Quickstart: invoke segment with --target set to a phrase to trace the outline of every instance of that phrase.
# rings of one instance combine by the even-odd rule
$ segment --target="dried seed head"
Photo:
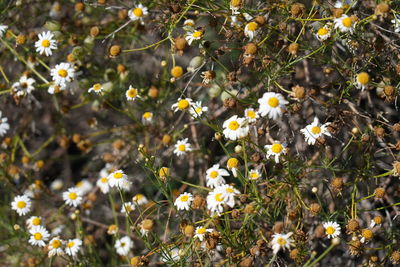
[[[362,243],[357,239],[353,240],[351,240],[348,244],[349,253],[354,256],[357,256],[361,254],[362,252]]]
[[[249,267],[253,266],[253,257],[247,257],[243,259],[242,260],[240,263],[240,267]]]
[[[325,229],[323,225],[321,224],[317,226],[314,232],[314,236],[317,238],[321,238],[325,237]]]
[[[231,214],[232,218],[237,219],[239,219],[241,215],[241,214],[240,210],[236,209],[233,209]]]
[[[206,202],[203,196],[199,195],[195,195],[192,203],[192,208],[195,209],[200,209],[204,207],[206,203]]]
[[[101,32],[100,31],[99,27],[95,26],[90,29],[90,34],[93,38],[97,36],[99,36],[97,35]]]
[[[261,26],[265,24],[266,22],[266,18],[263,16],[256,16],[254,20],[257,24]]]
[[[297,43],[291,43],[288,47],[288,52],[293,55],[297,55],[299,48],[299,44]]]
[[[257,152],[253,153],[255,154],[252,154],[250,158],[252,162],[258,163],[262,158],[261,154]]]
[[[24,34],[20,33],[16,38],[16,44],[18,45],[22,45],[26,43],[26,36]]]
[[[310,211],[311,211],[313,215],[315,215],[319,213],[321,209],[321,206],[317,203],[312,203],[310,206]]]
[[[400,176],[400,163],[399,161],[395,161],[393,164],[393,175],[396,176]]]
[[[385,95],[385,96],[390,97],[390,96],[394,96],[395,92],[395,88],[394,87],[390,85],[386,85],[385,87],[384,85],[383,91]]]
[[[280,221],[277,221],[274,225],[272,229],[273,231],[273,232],[277,233],[281,233],[283,230],[284,226],[284,222]]]
[[[344,10],[341,8],[334,8],[332,12],[334,17],[337,18],[341,17],[344,13]]]
[[[342,191],[344,183],[343,178],[339,177],[334,178],[331,182],[331,184],[332,190],[336,193],[340,193]]]
[[[192,237],[194,232],[194,226],[192,225],[187,225],[184,229],[184,235],[187,237]]]
[[[400,132],[400,123],[395,123],[392,127],[393,131]]]
[[[224,107],[232,109],[236,107],[237,101],[235,99],[231,98],[226,98],[228,99],[225,99],[223,103]]]
[[[361,141],[364,142],[368,142],[370,140],[370,136],[367,134],[363,134],[361,137]]]
[[[148,92],[148,96],[154,99],[158,98],[159,94],[159,91],[157,87],[153,86],[151,86]]]
[[[360,229],[360,225],[358,221],[355,219],[351,219],[350,221],[349,219],[347,226],[346,224],[347,233],[353,233],[359,230]]]
[[[392,264],[400,264],[400,250],[397,250],[393,252],[392,253],[390,257],[390,261],[391,259]]]
[[[257,45],[253,43],[248,43],[245,47],[244,46],[245,54],[252,55],[256,54],[257,50]]]
[[[115,57],[119,55],[121,52],[121,47],[118,45],[113,45],[112,47],[111,45],[111,49],[110,47],[109,53],[111,57]]]
[[[260,248],[258,246],[254,246],[250,248],[250,254],[253,256],[259,256],[260,254]]]
[[[378,15],[383,15],[387,14],[390,10],[390,6],[387,3],[383,2],[379,4],[378,4],[375,9],[375,14]]]
[[[291,259],[295,260],[295,261],[299,259],[299,255],[300,253],[298,249],[294,249],[290,251],[290,255],[289,255]]]
[[[116,140],[112,143],[112,147],[117,150],[122,150],[125,146],[126,145],[124,141],[122,139],[118,139]]]
[[[303,99],[305,96],[305,88],[301,86],[297,85],[293,87],[292,88],[293,96],[298,99]]]
[[[374,194],[376,199],[380,199],[384,197],[385,193],[385,189],[381,187],[379,187],[375,189]]]
[[[108,154],[107,152],[103,154],[102,157],[103,161],[107,163],[110,163],[114,161],[115,160],[115,156],[113,154],[109,153]]]
[[[251,214],[255,212],[255,209],[253,205],[251,204],[247,204],[249,205],[246,205],[243,211],[245,214]]]
[[[75,4],[75,11],[77,12],[81,12],[85,10],[85,4],[81,2],[79,2]]]
[[[375,134],[376,136],[381,138],[385,135],[385,131],[384,128],[380,127],[377,127],[373,130],[375,130]]]
[[[150,231],[152,230],[154,226],[154,222],[153,221],[149,219],[146,219],[142,221],[141,224],[141,228],[145,230],[146,231]]]
[[[187,42],[185,38],[181,37],[177,37],[175,40],[175,48],[178,50],[184,50],[187,46]]]
[[[30,158],[29,157],[24,155],[21,160],[21,162],[25,165],[29,163],[30,162]]]
[[[299,3],[294,3],[291,7],[291,12],[290,10],[292,17],[299,17],[303,14],[305,7],[303,4]]]

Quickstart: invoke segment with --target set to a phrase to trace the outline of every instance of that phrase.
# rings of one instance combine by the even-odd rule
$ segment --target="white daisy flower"
[[[4,25],[0,25],[0,37],[1,39],[6,31],[7,31],[8,27],[9,26]]]
[[[82,240],[76,238],[74,239],[70,239],[66,242],[66,246],[65,250],[66,254],[72,257],[76,257],[82,245]]]
[[[281,234],[277,233],[272,236],[273,238],[271,242],[273,253],[276,254],[278,253],[280,249],[284,250],[288,249],[292,246],[294,241],[291,238],[291,237],[293,233],[291,232],[290,232],[286,234]]]
[[[365,72],[361,72],[357,74],[355,78],[355,86],[363,91],[368,87],[368,83],[370,82],[370,77],[368,73]]]
[[[134,8],[133,7],[130,11],[129,9],[128,15],[131,20],[134,21],[140,20],[141,24],[143,24],[143,17],[147,16],[148,14],[148,8],[141,4],[139,4],[139,5]]]
[[[322,27],[318,29],[317,33],[315,34],[317,39],[322,42],[323,41],[327,40],[331,35],[331,31],[329,27],[325,25],[325,26]]]
[[[146,125],[151,123],[153,118],[153,113],[151,112],[145,112],[144,114],[143,112],[142,119],[142,123]]]
[[[230,8],[232,12],[232,15],[239,15],[240,13],[239,11],[241,3],[241,0],[231,0],[230,3]]]
[[[10,126],[8,122],[8,118],[4,117],[2,117],[2,113],[0,110],[0,136],[4,136],[10,128]]]
[[[192,104],[191,108],[189,110],[190,114],[194,117],[196,118],[200,118],[203,113],[208,111],[208,107],[202,107],[202,103],[201,101],[197,101],[197,102]]]
[[[51,183],[50,188],[53,191],[57,191],[61,190],[64,184],[62,180],[61,179],[57,179],[55,180]]]
[[[174,110],[174,112],[187,110],[190,109],[193,102],[192,99],[188,98],[184,99],[179,98],[177,102],[170,107]]]
[[[63,255],[64,253],[63,249],[62,247],[65,242],[58,237],[54,237],[49,241],[48,250],[48,257],[59,256]]]
[[[249,172],[249,176],[248,176],[250,180],[257,180],[261,177],[261,173],[256,169],[251,169]]]
[[[31,235],[29,241],[30,244],[36,246],[42,247],[46,246],[45,241],[47,241],[50,236],[49,232],[42,226],[35,226],[30,229],[29,232]]]
[[[124,184],[125,180],[126,182],[128,178],[126,174],[121,170],[117,170],[113,172],[107,177],[108,179],[108,180],[110,187],[116,187],[121,188]]]
[[[233,198],[241,193],[231,185],[225,184],[224,184],[220,186],[216,188],[215,187],[215,191],[221,192],[225,200],[225,202],[229,207],[233,208],[235,204],[235,199]]]
[[[336,8],[341,8],[346,9],[350,7],[354,7],[356,5],[357,1],[358,0],[337,0],[334,6]]]
[[[121,210],[120,212],[125,214],[125,216],[129,216],[129,213],[135,210],[135,205],[131,202],[126,202],[122,204]]]
[[[342,32],[348,32],[353,33],[355,25],[355,22],[353,22],[352,18],[344,14],[340,18],[336,18],[334,21],[335,25],[334,24],[335,29],[339,29]]]
[[[227,166],[228,170],[232,171],[233,174],[235,178],[236,176],[237,178],[237,173],[239,165],[239,161],[235,158],[229,158],[227,162]]]
[[[110,188],[109,184],[108,179],[107,177],[102,177],[97,180],[96,184],[100,189],[103,194],[107,194],[109,192]]]
[[[221,169],[219,164],[216,164],[214,165],[206,171],[206,182],[208,187],[214,188],[223,184],[226,182],[223,176],[229,176],[229,172],[226,170],[222,168]]]
[[[207,204],[207,209],[213,214],[217,213],[218,214],[222,213],[223,212],[223,208],[226,203],[226,199],[221,191],[216,189],[208,193],[206,200]]]
[[[67,191],[63,193],[63,199],[67,205],[71,206],[76,207],[82,203],[83,199],[78,189],[74,187],[72,187],[67,190]]]
[[[94,84],[91,88],[88,89],[89,94],[91,92],[97,93],[95,94],[100,94],[103,90],[104,89],[102,85],[103,84],[98,83]]]
[[[44,54],[47,56],[51,56],[52,54],[52,50],[58,49],[57,48],[56,40],[54,38],[54,34],[49,31],[46,32],[44,32],[38,35],[39,40],[35,42],[36,51],[40,54]]]
[[[175,200],[174,204],[177,208],[177,210],[189,210],[192,202],[193,201],[193,197],[191,193],[190,193],[184,192],[186,193],[183,193]]]
[[[136,203],[136,205],[144,205],[148,203],[148,199],[142,194],[138,193],[140,194],[137,194],[132,198],[132,202]]]
[[[395,24],[394,25],[394,30],[396,33],[400,32],[400,15],[398,14],[395,15],[393,20],[391,20],[391,23]],[[1,33],[0,36],[1,38]]]
[[[36,226],[38,226],[42,225],[42,218],[37,216],[32,216],[26,220],[26,224],[28,229],[30,229]]]
[[[127,236],[125,236],[120,239],[116,240],[115,246],[117,253],[121,256],[126,256],[130,253],[129,252],[133,247],[133,241]]]
[[[93,188],[93,186],[91,182],[87,179],[84,179],[76,183],[75,187],[82,196],[90,192]]]
[[[287,153],[287,149],[285,144],[281,144],[280,142],[276,141],[271,145],[267,145],[264,147],[267,151],[267,158],[274,157],[275,162],[278,163],[279,163],[279,158],[281,154],[285,154]]]
[[[31,209],[31,205],[32,205],[31,201],[29,197],[25,195],[18,195],[20,196],[15,196],[14,199],[11,204],[11,208],[17,212],[19,216],[22,216],[28,213]]]
[[[181,156],[186,154],[188,152],[192,151],[192,149],[190,143],[188,143],[188,138],[184,138],[186,139],[178,140],[177,143],[175,145],[175,150],[173,151],[177,156]]]
[[[48,89],[48,93],[51,94],[60,93],[60,92],[65,90],[66,88],[66,84],[62,85],[56,84],[57,83],[50,85]]]
[[[126,192],[130,192],[132,187],[132,182],[126,179],[126,180],[123,181],[121,187],[122,190]]]
[[[325,232],[327,236],[329,239],[334,238],[340,235],[341,228],[338,223],[330,221],[324,223],[323,226],[325,228]]]
[[[371,229],[376,226],[380,226],[382,223],[382,217],[380,216],[375,216],[372,220],[371,218],[370,227]]]
[[[196,227],[194,238],[198,238],[201,241],[203,241],[205,237],[206,233],[209,233],[213,231],[212,229],[208,229],[202,226],[197,226],[199,227]]]
[[[186,36],[185,37],[185,38],[187,41],[190,46],[194,40],[199,40],[203,37],[204,33],[203,31],[194,31],[192,32],[188,32]]]
[[[285,105],[289,103],[287,102],[281,94],[272,92],[265,92],[262,98],[258,99],[258,103],[260,104],[259,110],[259,114],[264,117],[268,115],[269,118],[272,119],[276,120],[278,117],[282,116],[282,110],[286,109],[285,108]]]
[[[246,24],[244,31],[245,36],[249,38],[250,42],[253,39],[257,31],[259,26],[258,25],[256,22],[250,22]]]
[[[183,25],[187,27],[194,27],[195,25],[195,24],[194,20],[190,19],[188,19],[184,21]]]
[[[128,101],[132,101],[136,99],[137,98],[139,98],[138,91],[136,88],[134,88],[130,85],[128,89],[125,93],[126,97]]]
[[[249,127],[247,123],[245,118],[240,118],[239,119],[237,115],[234,115],[223,123],[223,129],[224,127],[223,133],[225,137],[231,140],[235,140],[246,137],[248,135],[249,131]]]
[[[259,117],[259,115],[257,111],[256,111],[252,108],[246,108],[244,112],[244,116],[249,123],[251,123],[256,122]]]
[[[316,116],[313,121],[310,125],[308,125],[303,129],[299,130],[304,134],[306,142],[310,145],[314,145],[318,138],[324,135],[331,136],[330,132],[329,132],[327,127],[329,126],[330,122],[321,125],[318,118]]]
[[[65,62],[58,64],[52,69],[51,70],[51,75],[53,79],[57,85],[61,85],[61,87],[65,87],[67,83],[72,81],[74,78],[75,72],[74,68],[68,63]]]
[[[27,94],[29,94],[36,88],[32,85],[36,82],[35,79],[31,78],[29,78],[25,75],[24,75],[22,76],[21,76],[20,80],[12,85],[12,87],[15,92],[17,96],[23,96]]]

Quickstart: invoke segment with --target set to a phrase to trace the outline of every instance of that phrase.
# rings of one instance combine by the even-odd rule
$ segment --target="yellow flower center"
[[[152,117],[152,113],[150,112],[146,112],[143,114],[143,118],[146,119],[150,119]]]
[[[48,40],[43,40],[41,44],[42,44],[43,47],[49,47],[50,45],[50,41]]]
[[[99,180],[103,183],[107,183],[108,182],[108,178],[106,177],[104,177]]]
[[[99,83],[97,83],[93,85],[93,90],[96,91],[100,91],[102,89],[102,85]]]
[[[318,126],[314,126],[313,128],[312,126],[311,132],[315,135],[321,133],[321,128]]]
[[[162,177],[168,176],[169,174],[169,168],[165,167],[161,167],[163,168],[160,168],[159,172],[159,176]]]
[[[249,110],[248,112],[247,110],[247,117],[248,117],[252,119],[256,118],[256,114],[253,110]]]
[[[123,176],[124,175],[120,172],[115,172],[117,173],[114,173],[113,177],[117,179],[121,179]]]
[[[201,107],[197,107],[196,109],[195,107],[195,112],[198,114],[202,113],[202,108]]]
[[[233,7],[237,7],[241,4],[241,0],[231,0],[231,6]]]
[[[228,193],[233,193],[234,192],[233,188],[229,187],[226,189],[227,194]]]
[[[210,172],[210,177],[214,179],[218,177],[219,174],[218,171],[213,170],[213,171]]]
[[[181,196],[180,199],[182,202],[187,202],[189,200],[189,196],[185,195],[183,196]]]
[[[69,192],[69,198],[73,200],[77,199],[77,194],[75,192],[71,192],[70,194]]]
[[[247,24],[247,30],[250,31],[256,31],[258,27],[258,24],[255,22],[251,22]]]
[[[203,234],[207,231],[206,230],[203,226],[201,229],[200,227],[197,231],[197,234]]]
[[[61,69],[58,71],[58,75],[64,78],[67,77],[68,73],[67,70],[63,69]]]
[[[343,19],[342,22],[343,26],[347,27],[347,28],[351,27],[353,22],[351,18],[349,17],[347,17]]]
[[[369,82],[370,78],[368,73],[364,72],[362,72],[357,75],[357,80],[360,84],[365,85]]]
[[[135,197],[136,202],[137,201],[142,199],[143,197],[143,195],[141,194],[137,194]]]
[[[32,219],[32,224],[36,226],[41,224],[41,219],[37,217],[36,217]]]
[[[131,89],[129,89],[127,94],[129,94],[127,95],[131,98],[133,98],[137,96],[137,90],[133,88]]]
[[[191,35],[195,38],[199,38],[204,34],[200,31],[196,31]]]
[[[22,201],[18,201],[20,202],[17,202],[17,207],[21,209],[22,209],[26,207],[26,202]]]
[[[222,202],[223,200],[222,193],[217,193],[215,196],[215,200],[218,202]]]
[[[286,239],[285,239],[281,237],[280,236],[277,240],[277,243],[281,246],[287,245],[285,244],[287,243]]]
[[[318,35],[323,36],[327,34],[328,34],[328,29],[323,27],[324,28],[320,28],[318,31]]]
[[[326,234],[331,235],[335,232],[335,228],[331,226],[328,226],[326,229]]]
[[[33,235],[35,240],[42,240],[42,234],[38,232]]]
[[[229,129],[233,131],[237,130],[239,127],[240,126],[238,122],[236,121],[231,121],[228,126]]]
[[[366,239],[371,239],[373,236],[373,232],[369,229],[364,229],[362,232],[362,236]]]
[[[82,187],[84,183],[82,182],[84,181],[81,181],[77,183],[76,186],[77,187]]]
[[[257,179],[259,177],[257,172],[251,172],[250,174],[250,178],[253,179]]]
[[[270,99],[269,97],[268,104],[269,106],[275,108],[279,105],[279,100],[275,97],[271,97]]]
[[[132,207],[129,205],[124,205],[124,208],[127,213],[131,212],[132,211]]]
[[[58,240],[56,239],[51,242],[52,247],[56,249],[60,247],[61,246],[61,242]]]
[[[185,99],[181,99],[183,100],[179,100],[178,104],[178,108],[181,110],[184,110],[188,108],[189,106],[189,101]]]
[[[182,76],[183,75],[183,71],[182,67],[178,66],[175,66],[175,67],[171,69],[171,75],[176,78],[178,78]]]
[[[271,149],[273,153],[277,153],[277,154],[281,152],[283,150],[283,146],[281,144],[275,143],[277,144],[273,144],[271,147]]]
[[[74,246],[74,242],[73,241],[69,241],[71,242],[68,242],[67,247],[70,248]]]
[[[133,10],[133,14],[138,17],[142,17],[143,15],[143,10],[140,8],[136,8]]]
[[[186,146],[182,144],[181,143],[178,147],[178,150],[183,152],[184,151],[186,150]]]
[[[28,86],[29,85],[25,82],[21,83],[21,85],[22,88],[27,88]]]
[[[230,158],[227,162],[228,169],[229,168],[236,168],[238,166],[239,162],[236,158]]]

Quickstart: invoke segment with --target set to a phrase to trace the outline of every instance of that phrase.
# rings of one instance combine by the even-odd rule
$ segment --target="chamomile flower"
[[[42,218],[37,216],[32,216],[26,220],[26,224],[28,229],[30,229],[34,227],[39,226],[42,224]]]
[[[275,162],[278,163],[279,163],[279,158],[282,154],[286,154],[287,152],[287,150],[286,145],[281,143],[277,141],[276,141],[271,145],[266,145],[265,148],[267,151],[267,158],[274,157]]]
[[[204,33],[203,31],[195,30],[197,31],[188,32],[186,36],[185,37],[186,41],[187,39],[188,45],[191,45],[193,41],[198,40],[199,40],[203,37]]]
[[[8,118],[4,117],[2,117],[2,113],[0,110],[0,137],[5,135],[10,128],[10,126],[8,122]]]
[[[4,25],[0,25],[0,37],[1,39],[6,31],[7,31],[8,27],[9,26]]]
[[[133,7],[130,11],[129,9],[128,15],[131,20],[134,21],[140,20],[141,24],[143,24],[143,17],[147,16],[148,14],[148,8],[141,4],[139,4],[139,5],[134,8]]]
[[[137,205],[144,205],[148,203],[148,199],[142,194],[138,193],[140,194],[136,194],[132,199],[133,202]]]
[[[245,118],[240,118],[239,119],[237,115],[234,115],[223,123],[223,129],[224,127],[223,133],[225,137],[231,140],[235,140],[246,137],[248,135],[249,131],[249,127],[247,123]]]
[[[251,123],[256,122],[259,117],[259,115],[257,111],[256,111],[252,108],[246,108],[244,112],[244,116],[249,123]]]
[[[179,98],[177,102],[170,107],[176,112],[179,111],[184,111],[190,109],[193,101],[189,98],[183,99]]]
[[[248,176],[250,180],[258,180],[261,176],[260,172],[256,169],[252,169],[249,171],[249,175]]]
[[[58,64],[52,69],[51,70],[51,75],[53,79],[57,85],[66,86],[66,84],[70,82],[74,79],[75,72],[74,68],[68,63],[65,62]]]
[[[206,199],[207,204],[207,208],[212,214],[216,213],[219,214],[223,212],[223,208],[226,203],[226,199],[224,197],[223,192],[221,192],[221,190],[214,189],[213,191],[209,192]]]
[[[196,228],[194,238],[198,238],[201,241],[203,241],[205,237],[206,233],[212,232],[213,231],[212,229],[208,229],[203,226],[199,226],[197,227]]]
[[[353,33],[355,25],[355,23],[352,19],[352,18],[344,14],[340,18],[336,18],[334,21],[335,26],[334,24],[335,29],[339,29],[342,32],[348,32]]]
[[[374,235],[373,236],[373,231],[371,229],[365,228],[366,229],[362,229],[361,233],[361,237],[360,242],[363,243],[367,243],[372,239]]]
[[[190,19],[186,19],[183,24],[184,26],[189,27],[194,27],[195,25],[195,24],[194,20]]]
[[[136,88],[134,88],[130,85],[128,90],[125,93],[126,97],[128,101],[132,101],[136,99],[137,98],[139,98],[138,91]]]
[[[380,216],[376,216],[371,220],[370,224],[370,228],[372,228],[376,226],[380,226],[382,223],[382,217]]]
[[[203,113],[208,111],[208,107],[202,107],[202,103],[201,101],[197,101],[197,102],[192,104],[191,108],[189,110],[190,114],[194,117],[196,118],[200,118]]]
[[[192,151],[192,149],[190,143],[188,143],[188,138],[184,138],[186,139],[178,140],[177,143],[175,145],[175,150],[173,151],[177,156],[181,156],[186,154],[187,152]]]
[[[357,1],[358,0],[337,0],[334,6],[336,8],[341,8],[346,9],[350,7],[354,7],[356,5]]]
[[[63,181],[61,179],[57,179],[55,180],[51,183],[50,188],[53,191],[57,191],[61,190],[64,185]]]
[[[97,180],[96,184],[100,189],[100,190],[103,194],[107,194],[109,192],[110,188],[109,184],[108,179],[107,177],[102,177]]]
[[[90,192],[93,188],[93,186],[91,182],[87,179],[84,179],[76,183],[75,187],[82,196]]]
[[[258,103],[260,104],[259,111],[260,115],[264,117],[268,115],[269,118],[272,119],[276,120],[278,117],[282,116],[282,110],[286,109],[285,108],[285,105],[289,103],[287,102],[281,94],[272,92],[267,92],[265,93],[264,93],[262,98],[258,99]]]
[[[22,76],[21,76],[20,80],[12,85],[12,87],[15,92],[17,96],[23,96],[27,94],[29,94],[36,88],[32,85],[36,82],[35,79],[31,78],[29,78],[25,75],[24,75]]]
[[[323,227],[325,228],[325,232],[326,234],[329,239],[334,238],[340,235],[341,228],[338,223],[330,221],[323,223]]]
[[[272,236],[273,239],[272,239],[271,243],[274,255],[278,253],[280,249],[284,250],[288,249],[292,246],[294,241],[293,240],[291,237],[293,233],[291,232],[290,232],[286,234],[281,234],[277,233]]]
[[[66,88],[66,84],[61,85],[59,84],[53,83],[55,84],[50,85],[48,89],[48,93],[51,94],[60,93],[60,92],[65,90]]]
[[[82,240],[75,238],[76,239],[71,239],[66,242],[66,246],[65,250],[66,254],[72,257],[76,257],[82,245]]]
[[[36,246],[42,247],[46,246],[45,241],[47,241],[50,236],[49,232],[42,226],[35,226],[30,229],[29,232],[31,235],[29,241],[30,244]]]
[[[190,208],[190,206],[193,200],[193,197],[191,193],[188,193],[186,192],[182,194],[175,200],[174,204],[177,208],[177,210],[189,210]]]
[[[29,197],[25,195],[20,195],[15,197],[11,204],[11,208],[17,212],[19,216],[22,216],[28,213],[31,209],[31,205],[32,205],[31,201]]]
[[[394,25],[394,30],[396,33],[400,32],[400,15],[398,14],[396,15],[395,15],[393,20],[391,20],[391,23],[395,24]],[[0,36],[1,38],[1,33]]]
[[[226,182],[223,176],[229,176],[229,172],[226,170],[222,168],[221,169],[219,164],[216,164],[214,165],[206,171],[206,183],[208,187],[214,188],[223,184]]]
[[[331,35],[331,31],[329,27],[326,25],[318,29],[317,33],[315,34],[317,39],[322,42],[323,41],[327,40]]]
[[[65,242],[58,237],[54,237],[49,241],[48,250],[48,257],[59,256],[63,255],[64,253],[62,246],[63,246]]]
[[[329,126],[330,122],[321,125],[318,118],[316,116],[313,121],[310,125],[308,125],[303,129],[299,130],[304,134],[306,142],[310,145],[314,145],[319,137],[323,136],[324,135],[331,136],[330,132],[329,132],[327,127]]]
[[[368,73],[365,72],[361,72],[357,74],[355,78],[355,86],[363,91],[368,87],[368,83],[370,82],[370,77]]]
[[[108,180],[110,187],[116,187],[121,188],[123,185],[126,180],[127,182],[127,175],[121,170],[117,170],[113,172],[107,177],[108,179]]]
[[[56,40],[54,38],[54,34],[49,31],[45,32],[44,32],[38,35],[38,38],[39,40],[35,42],[36,51],[40,54],[44,54],[47,56],[51,56],[52,54],[52,50],[58,49],[57,48]]]
[[[145,112],[144,114],[143,112],[142,119],[143,124],[150,124],[152,121],[153,117],[153,113],[151,112]]]
[[[227,162],[227,166],[228,170],[232,171],[232,172],[235,178],[236,176],[237,178],[237,171],[239,166],[239,162],[238,159],[231,157],[233,158],[229,158]]]
[[[231,185],[225,184],[221,185],[214,189],[216,190],[214,191],[221,192],[225,200],[225,202],[229,207],[233,208],[236,200],[233,198],[241,193]]]
[[[244,31],[245,36],[249,38],[250,42],[253,39],[259,27],[257,23],[253,21],[246,24]]]
[[[82,203],[83,199],[80,192],[77,188],[73,187],[72,187],[67,190],[67,191],[63,193],[63,198],[66,204],[70,206],[76,207]]]
[[[130,212],[134,211],[135,209],[135,205],[131,202],[126,202],[122,204],[121,211],[119,212],[124,213],[125,213],[125,216],[128,216]]]
[[[100,94],[103,90],[104,89],[102,85],[103,84],[98,83],[94,84],[91,88],[88,89],[89,94],[91,92],[97,93],[95,94]]]
[[[241,0],[231,0],[230,3],[230,8],[232,12],[232,15],[238,15],[240,14],[239,10],[241,5]]]

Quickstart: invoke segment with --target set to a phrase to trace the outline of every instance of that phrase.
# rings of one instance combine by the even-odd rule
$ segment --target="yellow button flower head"
[[[355,85],[357,88],[362,90],[362,91],[366,89],[370,81],[370,77],[368,73],[364,72],[361,72],[356,75],[356,81]]]

